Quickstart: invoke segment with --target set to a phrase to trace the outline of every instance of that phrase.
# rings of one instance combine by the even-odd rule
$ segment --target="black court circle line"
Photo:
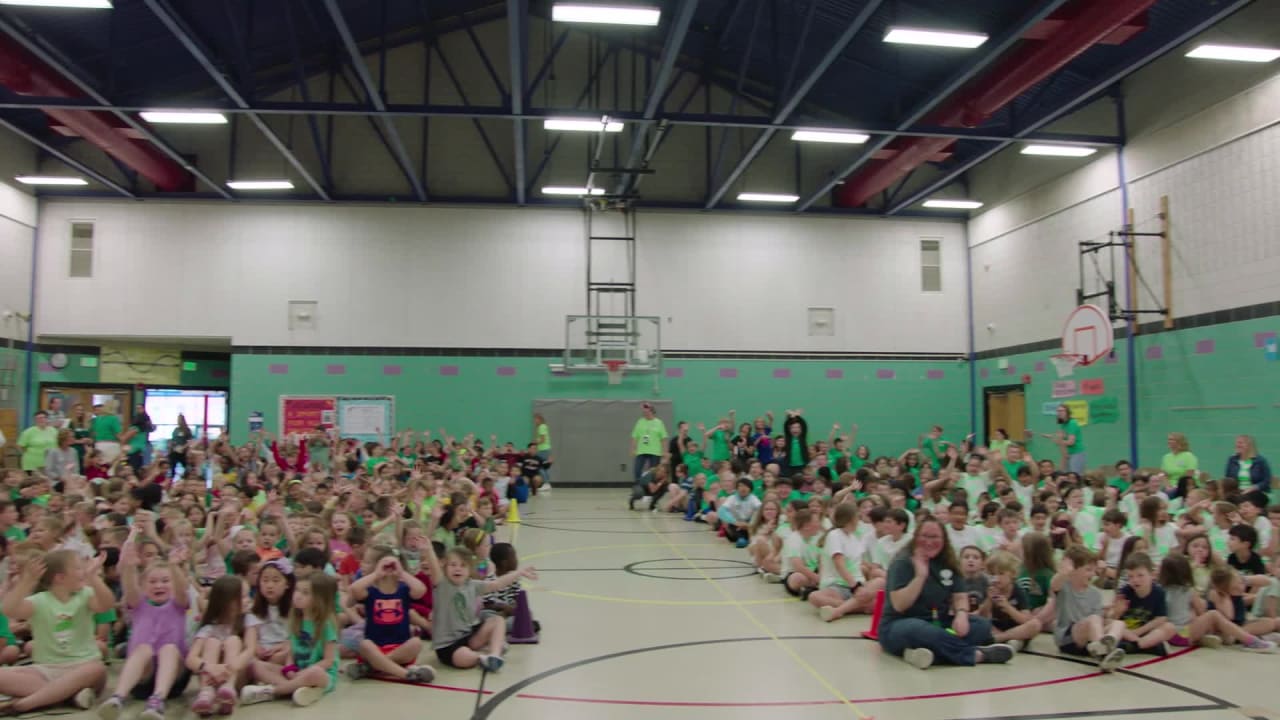
[[[625,572],[640,577],[670,580],[726,580],[753,577],[758,574],[753,563],[720,558],[663,558],[661,559],[644,560],[630,563],[622,568]],[[647,572],[650,568],[637,569],[636,566],[652,563],[680,562],[683,560],[689,563],[687,567],[681,568],[651,568],[653,570],[681,570],[696,571],[703,574],[693,577],[682,577],[653,574]],[[741,571],[739,574],[711,577],[705,574],[707,570],[717,569],[693,565],[694,561],[706,561],[714,563],[734,564],[724,568],[732,567]]]
[[[522,526],[548,530],[581,533],[604,534],[634,534],[651,535],[655,533],[660,534],[673,534],[682,533],[687,534],[708,532],[708,526],[701,526],[693,529],[685,530],[599,530],[568,528],[549,526],[526,522],[521,522]]]
[[[857,642],[862,639],[848,636],[766,636],[693,641],[630,649],[574,661],[527,677],[497,692],[477,708],[471,720],[487,720],[500,704],[522,692],[526,688],[549,677],[585,666],[629,656],[661,651],[708,645],[772,641],[836,640]],[[1180,690],[1217,704],[1214,708],[1193,708],[1197,710],[1212,709],[1231,709],[1239,706],[1230,702],[1204,692],[1192,689],[1174,682],[1119,668],[1116,673]],[[1019,716],[991,716],[984,718],[970,718],[966,720],[1035,720],[1041,718],[1070,717],[1094,717],[1115,716],[1116,710],[1084,711],[1060,714],[1043,714]],[[1077,658],[1027,651],[1022,654],[1096,667],[1096,663],[1091,663]],[[1180,712],[1181,708],[1168,708],[1151,709],[1151,712]],[[1134,712],[1135,709],[1123,709],[1119,712]]]

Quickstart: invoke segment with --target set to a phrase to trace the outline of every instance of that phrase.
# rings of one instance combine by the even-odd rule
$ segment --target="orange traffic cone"
[[[884,590],[880,590],[877,594],[873,611],[871,628],[861,634],[863,638],[871,640],[878,640],[878,630],[882,617],[886,595]]]
[[[539,636],[535,628],[525,589],[517,590],[511,633],[507,637],[508,642],[515,644],[535,644],[539,642]]]
[[[509,508],[506,520],[506,524],[519,524],[521,521],[518,510],[518,502],[512,500],[509,504]]]

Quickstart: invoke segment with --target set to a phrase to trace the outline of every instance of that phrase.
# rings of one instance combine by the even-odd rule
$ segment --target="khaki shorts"
[[[69,674],[89,665],[102,665],[101,661],[93,660],[80,662],[57,664],[34,664],[29,667],[38,671],[45,677],[46,681],[52,683]]]
[[[119,442],[100,441],[95,443],[95,449],[101,453],[103,461],[107,463],[112,463],[120,454],[121,450],[121,446]]]

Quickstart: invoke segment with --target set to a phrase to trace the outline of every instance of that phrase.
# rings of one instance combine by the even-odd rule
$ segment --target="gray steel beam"
[[[1175,49],[1250,4],[1253,0],[1233,0],[1219,6],[1213,15],[1178,35],[1125,67],[1110,74],[1070,101],[1015,133],[1013,138],[1003,141],[949,172],[941,178],[887,209],[884,215],[895,215],[955,181],[972,168],[1019,140],[1025,140],[1038,130],[1065,116],[1084,104],[1094,99],[1128,76]]]
[[[1046,0],[1014,26],[1004,33],[994,42],[987,45],[982,55],[976,60],[958,71],[935,93],[918,105],[898,126],[898,131],[880,137],[866,146],[840,171],[811,194],[803,198],[795,208],[796,212],[803,212],[846,178],[856,172],[906,130],[916,125],[939,105],[999,58],[1019,40],[1029,30],[1071,0]]]
[[[32,37],[9,20],[8,16],[0,15],[0,30],[6,33],[48,66],[68,79],[97,104],[85,109],[110,112],[172,160],[226,199],[234,199],[234,195],[221,185],[212,180],[151,130],[147,125],[128,113],[112,107],[112,103],[90,83],[85,80],[41,41]]]
[[[792,95],[777,111],[771,124],[776,126],[786,122],[791,115],[825,73],[838,58],[879,8],[884,0],[869,0],[863,7],[820,61],[811,71]],[[718,203],[754,160],[764,149],[778,131],[778,127],[769,127],[761,133],[741,161],[708,199],[705,208],[710,210]]]
[[[678,10],[670,28],[657,69],[649,89],[643,115],[643,120],[650,121],[656,117],[669,82],[677,59],[691,25],[699,0],[682,0],[678,5]],[[644,156],[646,134],[643,128],[636,128],[634,134],[626,168],[635,168]],[[623,175],[617,187],[617,192],[622,195],[630,188],[634,180],[635,175]]]
[[[373,107],[381,112],[386,110],[386,104],[371,76],[348,25],[345,20],[336,0],[324,0],[325,6],[336,28],[355,71]],[[403,142],[392,118],[381,114],[379,119],[383,127],[392,154],[420,202],[427,202],[427,193],[416,173],[409,158]]]
[[[38,147],[68,166],[126,197],[137,199],[136,194],[65,153],[4,119],[0,119],[0,126]]]
[[[149,9],[175,37],[214,81],[229,99],[242,109],[249,109],[249,103],[212,61],[210,54],[192,34],[166,0],[143,0]],[[324,200],[330,200],[330,196],[323,186],[301,162],[288,146],[257,113],[248,112],[247,117],[269,142],[312,188],[315,193]]]
[[[526,200],[526,150],[524,121],[518,116],[523,115],[525,98],[528,13],[528,0],[507,0],[508,18],[508,32],[510,63],[510,104],[513,115],[517,116],[513,123],[514,171],[514,186],[517,205],[524,205]]]

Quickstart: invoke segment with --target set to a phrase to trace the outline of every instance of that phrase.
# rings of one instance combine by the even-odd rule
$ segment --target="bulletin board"
[[[286,437],[293,434],[308,434],[314,431],[317,426],[332,427],[335,423],[335,415],[338,399],[332,396],[279,396],[280,437]]]
[[[339,396],[337,400],[337,425],[341,436],[345,438],[354,438],[363,442],[376,441],[384,442],[396,431],[395,420],[395,398],[391,396]]]

